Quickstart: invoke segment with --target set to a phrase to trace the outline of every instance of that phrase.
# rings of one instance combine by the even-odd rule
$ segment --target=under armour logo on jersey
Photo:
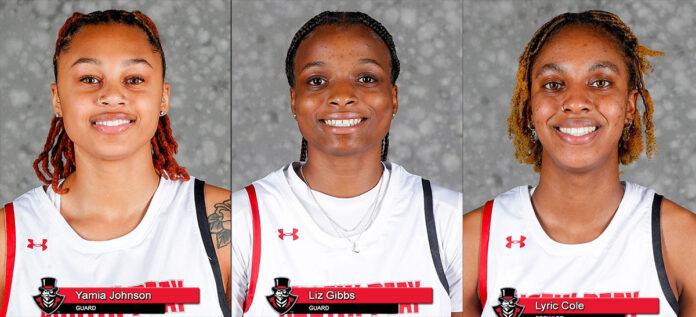
[[[521,235],[519,240],[514,240],[513,241],[512,236],[509,236],[505,239],[508,241],[506,245],[507,248],[512,248],[512,244],[519,244],[519,248],[521,248],[525,247],[526,244],[524,242],[526,239],[526,237]]]
[[[46,246],[47,240],[48,239],[42,239],[42,243],[40,244],[35,244],[33,240],[34,239],[26,239],[28,240],[28,244],[27,247],[32,249],[35,247],[41,247],[42,251],[45,251],[47,248],[47,244]]]
[[[284,241],[284,237],[287,237],[292,236],[293,240],[297,240],[299,237],[297,234],[298,230],[297,228],[293,228],[292,233],[285,233],[283,229],[278,229],[279,234],[279,238]]]

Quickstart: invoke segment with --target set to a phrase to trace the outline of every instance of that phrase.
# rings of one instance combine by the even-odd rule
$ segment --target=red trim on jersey
[[[8,308],[11,289],[15,257],[15,225],[13,203],[9,203],[4,206],[6,233],[6,263],[5,282],[2,305],[0,312],[0,316],[6,316]]]
[[[250,185],[245,188],[248,194],[252,212],[253,234],[252,268],[250,282],[248,292],[244,306],[244,312],[246,313],[249,309],[252,303],[257,282],[259,269],[261,246],[261,240],[260,221],[258,204],[254,186]]]
[[[482,222],[482,225],[479,255],[479,277],[478,282],[479,298],[481,301],[482,308],[485,308],[485,304],[487,299],[487,268],[488,252],[491,218],[493,203],[493,199],[485,204]]]

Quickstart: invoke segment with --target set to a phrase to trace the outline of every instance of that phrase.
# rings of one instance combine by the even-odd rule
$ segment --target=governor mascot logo
[[[63,302],[65,296],[58,294],[59,289],[56,285],[56,278],[46,277],[41,279],[42,285],[38,289],[41,294],[33,296],[35,302],[38,306],[44,313],[49,315],[53,313],[60,307]]]
[[[494,306],[492,308],[498,317],[518,317],[522,315],[522,311],[524,310],[524,306],[517,305],[518,299],[516,295],[516,290],[513,288],[501,288],[501,296],[498,298],[500,305]]]
[[[279,277],[274,279],[275,281],[275,286],[271,288],[273,289],[273,294],[266,296],[269,303],[279,314],[284,314],[291,310],[295,304],[297,300],[298,296],[292,294],[292,287],[289,286],[289,279],[284,277]]]

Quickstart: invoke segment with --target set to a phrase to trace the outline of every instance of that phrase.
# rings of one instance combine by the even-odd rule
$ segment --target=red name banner
[[[402,304],[410,303],[413,304],[432,304],[433,300],[433,289],[429,287],[425,288],[416,287],[412,288],[392,288],[388,287],[382,288],[348,287],[323,287],[319,288],[297,287],[292,287],[292,295],[298,295],[297,304],[348,304],[352,303],[359,304],[383,304],[387,303]]]
[[[524,306],[524,314],[593,314],[659,314],[659,298],[520,298],[517,305]]]
[[[116,287],[94,288],[75,288],[61,287],[58,294],[65,296],[63,304],[133,304],[137,303],[148,304],[195,304],[200,303],[200,292],[199,288],[188,287],[174,288],[144,287]]]

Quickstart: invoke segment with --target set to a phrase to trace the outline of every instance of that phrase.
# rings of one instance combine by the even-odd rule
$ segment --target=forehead
[[[626,58],[617,41],[609,34],[605,31],[589,25],[572,25],[563,27],[555,32],[546,42],[539,53],[536,57],[531,69],[536,69],[546,64],[551,63],[559,65],[582,65],[593,64],[602,61],[609,61],[616,65],[620,68],[620,73],[627,74]]]
[[[358,23],[346,25],[333,24],[323,25],[318,27],[305,37],[299,46],[295,57],[296,67],[303,61],[309,62],[314,60],[335,59],[342,59],[340,58],[352,59],[369,58],[377,60],[385,65],[389,65],[390,59],[390,53],[389,49],[381,38],[367,26]]]
[[[133,56],[149,57],[153,55],[156,56],[159,54],[150,43],[146,33],[137,26],[121,24],[100,24],[96,25],[88,25],[81,28],[74,34],[68,46],[60,53],[59,63],[61,59],[68,60],[72,58],[91,57],[99,58],[121,54]]]

